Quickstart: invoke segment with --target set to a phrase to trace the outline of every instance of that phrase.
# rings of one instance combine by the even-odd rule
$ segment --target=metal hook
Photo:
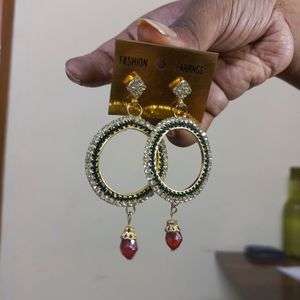
[[[172,203],[171,205],[171,209],[170,214],[172,220],[173,218],[173,216],[177,213],[178,209],[177,206],[179,205],[177,204]]]
[[[136,210],[136,207],[134,206],[130,207],[126,207],[126,210],[128,225],[132,224],[131,223],[132,217],[134,214]]]
[[[133,101],[127,104],[126,108],[127,110],[128,115],[134,117],[141,117],[143,113],[143,109],[141,105],[138,103],[136,99],[133,99],[136,101]],[[134,111],[132,110],[136,110],[137,112],[136,114],[132,112]]]

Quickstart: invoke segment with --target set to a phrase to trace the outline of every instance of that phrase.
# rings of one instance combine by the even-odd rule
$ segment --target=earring
[[[129,260],[134,256],[138,249],[136,238],[136,233],[134,228],[131,224],[132,217],[136,210],[136,206],[154,195],[152,188],[148,184],[136,192],[130,193],[121,193],[114,190],[106,183],[102,175],[100,161],[99,161],[104,145],[113,137],[119,133],[131,129],[136,130],[143,133],[149,137],[154,128],[150,123],[141,118],[143,110],[141,106],[138,102],[138,99],[146,89],[146,87],[140,76],[135,72],[133,72],[125,78],[124,83],[130,95],[131,100],[126,107],[128,116],[118,118],[99,130],[92,140],[87,151],[85,163],[86,175],[91,186],[96,195],[110,204],[117,206],[125,207],[127,216],[127,224],[121,236],[121,240],[120,249],[122,254]],[[157,148],[158,150],[155,161],[156,169],[160,177],[164,178],[167,171],[167,155],[165,143],[160,143]]]
[[[167,222],[165,230],[166,234],[165,239],[168,246],[173,250],[177,249],[180,245],[182,241],[182,233],[177,221],[173,218],[176,213],[178,205],[193,199],[202,191],[208,179],[210,173],[212,158],[208,139],[206,133],[200,129],[198,124],[194,120],[187,118],[188,114],[188,108],[184,101],[184,100],[192,91],[191,87],[185,79],[180,77],[168,85],[176,96],[176,104],[173,110],[174,116],[160,122],[152,132],[146,143],[144,158],[144,170],[149,183],[152,188],[158,195],[171,203],[171,210],[170,214],[171,218]],[[155,163],[157,159],[158,148],[164,137],[169,131],[179,129],[188,131],[194,135],[201,150],[202,160],[198,177],[189,187],[184,190],[175,190],[168,186],[160,175],[159,170]]]

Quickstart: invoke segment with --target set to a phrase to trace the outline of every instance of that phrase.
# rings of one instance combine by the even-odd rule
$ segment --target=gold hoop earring
[[[99,130],[90,143],[86,156],[85,165],[87,178],[94,192],[99,197],[110,204],[117,206],[125,207],[127,216],[127,225],[121,235],[121,240],[120,249],[122,254],[129,260],[134,256],[138,249],[136,238],[136,233],[134,228],[131,224],[132,217],[136,210],[136,206],[154,195],[151,185],[147,184],[137,192],[129,193],[121,193],[114,190],[104,180],[99,162],[99,158],[106,143],[113,137],[119,133],[128,130],[136,130],[143,133],[149,137],[154,128],[150,123],[141,118],[143,111],[141,106],[138,102],[138,98],[142,95],[146,87],[140,76],[135,72],[133,72],[125,78],[124,83],[131,96],[131,100],[126,107],[129,116],[127,116],[116,119]],[[165,177],[167,170],[167,154],[165,145],[163,142],[157,147],[156,165],[158,173],[161,177]]]
[[[210,173],[212,161],[210,147],[206,133],[200,129],[199,125],[194,120],[187,118],[188,112],[188,108],[184,101],[192,91],[187,81],[180,77],[175,80],[168,85],[176,96],[176,104],[173,109],[174,113],[174,117],[163,120],[155,127],[147,141],[145,150],[144,161],[144,170],[147,177],[148,181],[154,192],[167,201],[171,202],[171,210],[170,215],[171,217],[168,221],[165,229],[166,233],[165,239],[168,246],[173,250],[178,248],[182,241],[182,233],[177,221],[173,218],[177,211],[178,205],[191,200],[197,196],[203,189],[208,179]],[[158,148],[164,137],[169,131],[179,129],[188,131],[194,135],[201,150],[202,161],[199,174],[195,181],[189,187],[184,190],[176,190],[170,187],[164,182],[164,178],[160,177],[159,170],[155,163],[157,159]]]

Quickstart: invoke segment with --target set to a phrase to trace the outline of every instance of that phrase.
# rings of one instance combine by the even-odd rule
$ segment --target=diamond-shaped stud
[[[137,99],[141,96],[146,89],[146,86],[142,80],[138,75],[135,75],[133,79],[128,83],[127,88],[127,89],[134,98]]]
[[[182,79],[174,88],[172,88],[173,93],[177,96],[178,99],[182,99],[182,100],[186,98],[190,93],[191,95],[192,90],[190,86],[186,80]]]

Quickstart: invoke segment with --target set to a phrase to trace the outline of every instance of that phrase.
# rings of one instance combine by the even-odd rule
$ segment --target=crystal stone
[[[127,86],[127,89],[135,99],[138,99],[143,93],[146,89],[146,86],[142,80],[139,76],[135,76],[132,81],[131,80]]]
[[[177,249],[180,245],[182,241],[182,235],[180,231],[169,231],[171,232],[167,232],[165,238],[167,244],[170,248],[173,251]]]
[[[190,86],[186,80],[181,80],[179,84],[174,88],[172,90],[173,92],[177,97],[178,98],[183,100],[184,99],[190,94],[191,94],[192,90]]]
[[[126,239],[122,238],[121,240],[120,249],[123,256],[130,260],[131,259],[132,259],[136,252],[137,252],[138,248],[136,239]]]

